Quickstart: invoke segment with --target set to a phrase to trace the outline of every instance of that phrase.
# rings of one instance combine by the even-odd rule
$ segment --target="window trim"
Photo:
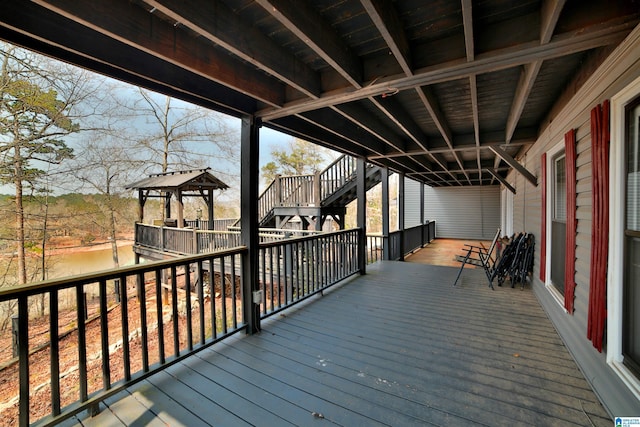
[[[624,239],[626,204],[626,178],[625,131],[625,107],[640,95],[640,76],[630,84],[611,98],[610,151],[610,164],[609,237],[609,242],[607,304],[608,319],[607,324],[607,343],[606,361],[639,400],[640,398],[640,380],[623,363],[622,347],[623,335],[623,326],[624,258]]]
[[[546,180],[546,185],[547,203],[545,215],[546,215],[546,248],[545,271],[545,278],[544,283],[545,287],[555,301],[562,309],[566,313],[564,301],[564,296],[553,284],[551,280],[552,243],[552,232],[553,212],[555,208],[555,204],[554,200],[555,194],[555,160],[561,156],[564,156],[565,144],[563,139],[546,152],[546,169],[547,173]]]

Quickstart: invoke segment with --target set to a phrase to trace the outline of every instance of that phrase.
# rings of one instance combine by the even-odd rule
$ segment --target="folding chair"
[[[478,246],[466,244],[463,246],[467,247],[465,256],[457,256],[458,261],[461,262],[461,266],[453,286],[457,286],[456,285],[466,264],[471,264],[477,266],[482,266],[488,279],[490,288],[494,289],[492,281],[493,270],[496,263],[496,259],[494,259],[493,254],[495,248],[501,232],[499,227],[488,250],[484,245]]]

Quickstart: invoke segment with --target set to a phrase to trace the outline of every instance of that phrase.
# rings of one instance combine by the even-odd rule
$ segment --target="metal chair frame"
[[[489,287],[493,290],[494,289],[492,281],[493,270],[497,260],[493,258],[493,253],[497,244],[497,242],[500,237],[501,229],[498,228],[489,249],[488,249],[482,245],[481,246],[465,244],[466,249],[466,254],[462,260],[460,260],[461,266],[453,286],[457,286],[456,285],[466,264],[480,265],[483,267],[489,283]]]

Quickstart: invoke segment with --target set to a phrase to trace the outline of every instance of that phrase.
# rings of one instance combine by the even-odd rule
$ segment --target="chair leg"
[[[461,274],[464,267],[468,261],[471,253],[470,249],[462,262],[462,263],[461,267],[458,273],[455,281],[453,285],[455,287],[459,279]]]

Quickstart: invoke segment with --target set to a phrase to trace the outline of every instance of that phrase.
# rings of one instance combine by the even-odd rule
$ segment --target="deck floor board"
[[[501,287],[491,290],[481,269],[465,270],[457,287],[452,287],[457,268],[400,262],[381,262],[368,266],[366,275],[353,278],[322,295],[264,321],[262,333],[251,336],[239,335],[210,347],[106,401],[108,408],[95,418],[78,417],[85,426],[157,423],[168,425],[255,425],[264,426],[333,424],[343,426],[407,425],[550,426],[610,426],[612,422],[568,352],[528,286],[524,290]]]

